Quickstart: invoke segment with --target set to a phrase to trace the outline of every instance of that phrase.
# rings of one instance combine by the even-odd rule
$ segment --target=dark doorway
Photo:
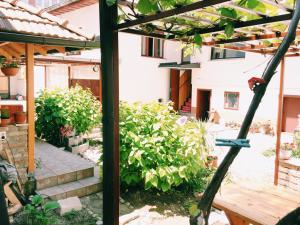
[[[190,70],[184,70],[171,69],[170,72],[170,98],[174,105],[173,107],[175,111],[181,110],[182,112],[191,113],[191,93],[192,89],[191,78],[192,71]]]
[[[209,119],[210,101],[211,94],[211,90],[202,90],[198,89],[197,92],[197,105],[196,114],[196,118],[202,120],[202,121],[207,120]]]

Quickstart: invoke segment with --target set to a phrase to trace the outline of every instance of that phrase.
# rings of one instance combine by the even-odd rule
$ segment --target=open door
[[[172,69],[170,71],[170,98],[173,103],[174,103],[173,107],[175,111],[178,111],[179,109],[179,94],[180,76],[180,70]]]
[[[198,89],[197,92],[197,105],[196,114],[196,118],[203,121],[209,119],[210,102],[211,94],[211,90],[204,90]]]

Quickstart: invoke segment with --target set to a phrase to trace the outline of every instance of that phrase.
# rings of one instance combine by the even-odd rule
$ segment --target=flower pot
[[[16,125],[17,124],[22,124],[26,123],[26,118],[27,120],[26,115],[26,113],[22,112],[16,112],[14,115]]]
[[[1,69],[2,73],[6,76],[13,76],[17,75],[18,71],[19,73],[19,68],[15,67],[2,67]]]
[[[206,166],[210,168],[214,168],[214,169],[218,167],[218,157],[216,156],[210,156],[212,155],[208,156],[207,160],[207,164]]]
[[[9,119],[1,119],[1,127],[7,127],[7,125],[9,125],[11,121],[10,117]]]
[[[292,155],[292,151],[290,150],[280,150],[280,159],[285,160],[289,160],[290,159]]]

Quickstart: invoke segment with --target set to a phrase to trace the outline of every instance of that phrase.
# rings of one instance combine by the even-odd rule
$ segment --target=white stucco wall
[[[141,57],[141,38],[142,37],[123,33],[119,33],[119,38],[120,86],[120,99],[131,102],[140,101],[156,101],[160,98],[167,100],[169,99],[169,91],[170,81],[169,70],[158,68],[159,64],[163,62],[180,61],[180,44],[173,42],[165,42],[165,52],[164,59],[160,59],[148,57]],[[90,6],[86,7],[61,15],[64,19],[68,19],[71,23],[77,26],[82,27],[85,31],[99,35],[99,12],[98,3]],[[96,59],[100,59],[100,49],[88,51],[82,53],[81,57]],[[77,78],[81,78],[78,73],[74,72]]]
[[[221,115],[221,120],[226,121],[242,121],[247,111],[254,93],[249,89],[247,81],[252,77],[261,77],[262,74],[270,57],[252,53],[246,53],[246,59],[233,59],[211,60],[211,51],[209,47],[202,47],[201,54],[198,51],[193,57],[193,61],[200,59],[201,65],[201,69],[194,69],[192,75],[193,92],[192,93],[192,107],[196,107],[197,101],[197,89],[212,89],[211,104],[211,109],[216,109]],[[266,94],[261,103],[255,117],[255,121],[262,121],[271,120],[274,124],[276,123],[277,115],[279,88],[280,65],[276,74],[270,84]],[[285,94],[292,93],[300,95],[300,90],[299,85],[300,78],[294,75],[298,60],[294,59],[293,60],[287,59],[286,68],[286,77]],[[240,92],[239,105],[239,109],[237,110],[224,109],[224,92]]]

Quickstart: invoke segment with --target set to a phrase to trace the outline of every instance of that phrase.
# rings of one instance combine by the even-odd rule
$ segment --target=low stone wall
[[[5,153],[5,150],[12,157],[10,157],[14,162],[13,164],[15,165],[18,172],[20,181],[23,186],[27,180],[28,158],[28,149],[27,145],[28,135],[28,125],[10,125],[7,127],[0,127],[0,132],[5,130],[7,137],[7,141],[2,141],[2,149],[0,145],[0,153],[1,157],[7,160],[7,157]]]
[[[279,178],[278,182],[280,186],[283,186],[289,189],[296,191],[300,191],[300,160],[298,159],[293,159],[289,160],[280,160],[279,167]]]

